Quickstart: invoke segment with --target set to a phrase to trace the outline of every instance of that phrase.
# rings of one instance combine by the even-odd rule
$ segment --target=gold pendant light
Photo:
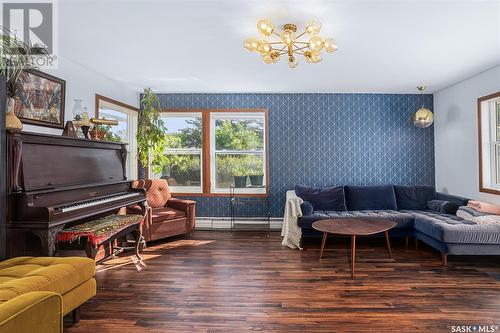
[[[414,126],[421,128],[426,128],[432,125],[434,120],[433,112],[426,108],[422,105],[422,107],[415,112],[412,118],[412,119]],[[422,85],[417,87],[417,88],[422,95],[423,95],[425,90],[426,90],[426,85]]]
[[[297,26],[294,24],[284,24],[282,32],[276,32],[273,24],[268,20],[263,19],[258,21],[257,26],[260,33],[265,37],[275,36],[277,40],[272,40],[249,38],[244,41],[244,46],[247,50],[258,53],[265,64],[277,63],[281,56],[286,56],[289,68],[296,68],[298,64],[297,56],[303,56],[307,63],[317,63],[322,60],[321,51],[323,50],[329,53],[336,51],[338,48],[333,39],[323,39],[318,34],[321,29],[321,23],[316,20],[311,20],[306,23],[304,31],[297,35]]]

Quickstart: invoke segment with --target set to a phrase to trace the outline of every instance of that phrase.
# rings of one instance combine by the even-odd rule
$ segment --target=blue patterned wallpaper
[[[413,113],[422,105],[433,110],[433,95],[393,94],[317,94],[311,93],[289,94],[263,94],[253,93],[231,94],[158,94],[163,108],[201,108],[269,108],[270,203],[272,216],[282,216],[286,191],[293,188],[295,184],[322,186],[353,184],[361,185],[378,184],[419,184],[434,185],[434,144],[433,127],[420,129],[413,126],[411,120]],[[193,197],[197,202],[197,216],[229,216],[229,201],[227,197]],[[237,211],[244,216],[265,216],[263,206],[250,205]]]

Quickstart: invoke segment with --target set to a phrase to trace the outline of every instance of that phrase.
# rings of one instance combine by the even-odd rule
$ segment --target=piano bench
[[[142,240],[142,230],[143,216],[135,214],[125,215],[113,214],[93,220],[64,229],[57,234],[56,241],[57,243],[78,241],[82,238],[86,238],[86,253],[89,258],[95,259],[98,251],[99,246],[125,236],[131,233],[135,233],[135,253],[139,260],[143,260],[139,253]]]

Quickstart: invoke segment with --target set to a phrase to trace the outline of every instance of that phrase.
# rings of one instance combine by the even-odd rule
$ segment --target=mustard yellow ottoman
[[[62,332],[62,326],[63,316],[73,311],[73,321],[79,321],[79,306],[96,295],[95,263],[93,259],[78,257],[19,257],[0,262],[0,333],[13,332]]]

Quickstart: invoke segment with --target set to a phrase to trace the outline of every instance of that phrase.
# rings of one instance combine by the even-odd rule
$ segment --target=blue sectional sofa
[[[297,185],[295,189],[296,195],[305,201],[301,206],[302,216],[298,220],[298,224],[302,231],[302,238],[319,235],[312,227],[312,223],[320,219],[333,218],[350,218],[354,217],[371,218],[382,218],[397,221],[397,226],[389,232],[392,237],[414,237],[422,241],[440,251],[445,265],[447,261],[447,255],[500,255],[500,224],[479,224],[456,216],[456,212],[459,207],[467,204],[469,199],[436,192],[433,186],[411,186],[389,185],[365,186],[342,186],[326,188],[319,188]]]

